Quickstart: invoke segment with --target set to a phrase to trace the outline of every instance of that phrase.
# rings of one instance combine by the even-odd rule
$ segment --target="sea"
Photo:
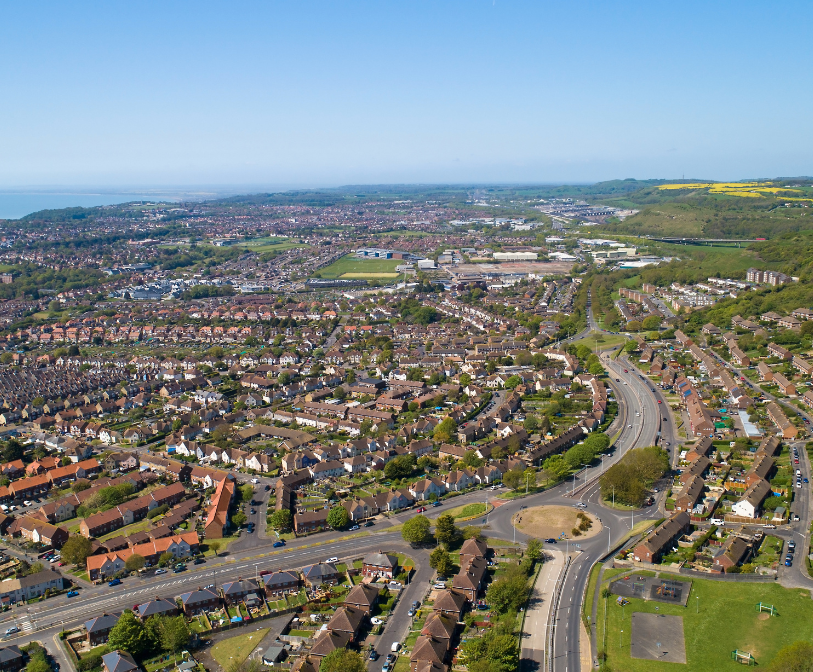
[[[103,191],[51,191],[0,191],[0,219],[18,219],[34,212],[49,209],[58,209],[70,207],[90,207],[104,205],[113,205],[135,201],[166,202],[176,202],[182,200],[189,195],[172,192],[167,193],[163,192],[142,193],[137,191],[122,193]],[[199,194],[197,199],[193,196],[188,200],[200,200]]]

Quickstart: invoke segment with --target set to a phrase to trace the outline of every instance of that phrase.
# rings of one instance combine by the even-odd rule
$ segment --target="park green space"
[[[214,659],[218,662],[223,669],[227,669],[232,665],[242,663],[251,653],[262,640],[270,629],[262,629],[253,632],[228,638],[217,643],[212,647],[211,654]]]
[[[402,264],[404,260],[388,259],[361,259],[352,254],[341,258],[332,264],[318,271],[319,277],[329,279],[358,277],[363,278],[379,277],[388,278],[394,278],[398,275],[395,270],[398,265]]]
[[[592,593],[598,595],[597,630],[598,647],[607,653],[607,666],[615,672],[652,672],[674,670],[676,664],[630,658],[631,631],[631,615],[635,612],[682,616],[683,620],[687,664],[681,668],[687,672],[702,672],[732,667],[731,652],[735,650],[751,652],[759,666],[766,667],[781,648],[800,640],[809,641],[813,606],[809,591],[785,588],[773,583],[737,582],[693,579],[687,607],[631,598],[628,605],[622,609],[611,595],[607,602],[605,623],[605,599],[600,596],[601,590]],[[774,606],[779,615],[760,618],[756,606],[760,602]],[[661,571],[660,578],[687,581],[686,577],[670,575]],[[610,583],[603,580],[602,588]]]
[[[602,351],[607,350],[626,343],[627,339],[621,335],[616,335],[597,332],[592,332],[586,337],[574,342],[574,345],[584,345],[590,348],[594,352],[597,350]]]
[[[299,243],[286,238],[268,237],[249,239],[234,244],[230,247],[241,247],[259,253],[278,251],[284,251],[290,249],[301,247],[308,247],[303,243]]]
[[[446,514],[451,515],[457,520],[471,518],[484,514],[490,507],[483,503],[472,503],[470,504],[456,507],[445,511]]]

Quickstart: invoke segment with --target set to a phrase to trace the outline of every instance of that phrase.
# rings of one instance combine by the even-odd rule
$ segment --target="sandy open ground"
[[[602,530],[602,526],[596,517],[586,512],[584,513],[593,523],[591,528],[576,538],[572,533],[572,529],[578,526],[579,522],[578,515],[580,509],[564,506],[541,506],[522,510],[515,515],[513,523],[521,532],[537,538],[558,538],[561,533],[565,533],[570,539],[583,539],[595,536]]]

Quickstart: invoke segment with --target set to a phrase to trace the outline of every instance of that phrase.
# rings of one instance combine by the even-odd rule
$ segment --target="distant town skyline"
[[[728,179],[812,175],[813,129],[809,123],[811,63],[807,32],[813,13],[810,3],[684,4],[666,7],[615,2],[557,5],[527,1],[469,0],[437,3],[225,3],[109,5],[13,4],[0,9],[0,55],[7,66],[0,74],[5,103],[0,112],[0,190],[44,185],[101,188],[216,185],[233,190],[394,183],[571,183],[630,177]]]

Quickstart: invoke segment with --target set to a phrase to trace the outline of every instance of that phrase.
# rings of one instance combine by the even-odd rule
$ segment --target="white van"
[[[725,524],[725,523],[724,519],[716,518],[711,518],[710,521],[711,524],[717,526],[721,526]]]
[[[391,651],[394,653],[399,651],[401,644],[397,641],[393,643],[391,647]]]

